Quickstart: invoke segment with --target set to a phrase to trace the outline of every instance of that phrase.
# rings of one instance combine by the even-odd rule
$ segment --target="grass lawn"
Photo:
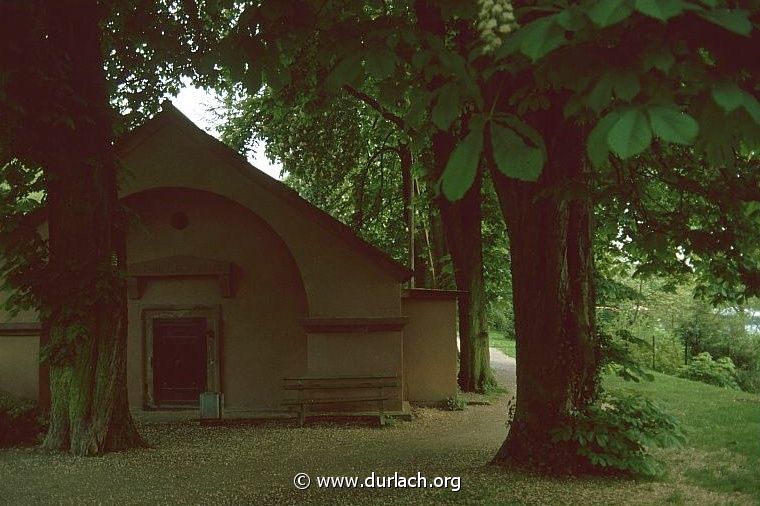
[[[680,418],[689,438],[685,448],[656,451],[667,464],[667,475],[654,480],[591,477],[581,478],[546,477],[486,466],[506,434],[504,422],[508,395],[497,396],[489,406],[468,406],[464,411],[418,410],[412,422],[398,422],[387,428],[319,423],[302,428],[281,422],[239,426],[199,427],[196,423],[142,424],[140,430],[152,448],[90,458],[74,458],[64,455],[51,455],[27,448],[0,451],[0,504],[487,504],[689,504],[760,504],[760,397],[657,374],[653,383],[629,384],[615,378],[604,379],[609,389],[633,389],[646,392]],[[321,489],[295,490],[291,481],[298,471],[316,475],[360,476],[393,474],[461,477],[461,490],[413,489]]]
[[[615,377],[606,378],[607,387],[614,390],[633,390],[647,394],[679,418],[687,435],[686,448],[664,452],[670,471],[669,481],[675,479],[689,481],[703,488],[727,494],[738,492],[751,497],[755,504],[760,504],[760,396],[718,388],[713,386],[655,373],[655,381],[632,384]],[[689,497],[682,497],[683,504],[689,503]]]
[[[496,331],[489,331],[490,341],[491,346],[500,350],[510,357],[514,358],[516,357],[515,346],[515,340],[506,338],[504,333]]]

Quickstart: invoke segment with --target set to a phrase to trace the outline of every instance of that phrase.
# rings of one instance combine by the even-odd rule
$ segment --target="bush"
[[[760,393],[760,364],[755,364],[753,368],[737,368],[737,381],[741,389],[748,392]]]
[[[40,414],[34,402],[21,399],[4,392],[0,392],[0,447],[23,446],[37,444],[46,427],[46,422]]]
[[[443,409],[450,411],[463,411],[466,405],[466,401],[458,392],[455,396],[448,398],[443,404]]]
[[[662,472],[662,464],[650,454],[648,449],[652,447],[680,446],[685,440],[676,419],[665,412],[653,402],[637,394],[615,394],[603,393],[598,400],[581,411],[574,412],[569,423],[553,431],[553,442],[565,441],[575,446],[577,455],[587,460],[592,467],[623,472],[636,475],[655,476]]]
[[[736,390],[740,390],[737,380],[737,375],[736,368],[730,357],[722,357],[715,361],[709,352],[702,352],[691,359],[689,364],[681,367],[678,372],[678,376],[689,379],[715,385],[722,387]]]
[[[489,301],[487,312],[488,323],[489,329],[502,333],[506,339],[515,340],[514,321],[514,316],[511,302],[509,302],[504,298],[500,297],[496,300]]]

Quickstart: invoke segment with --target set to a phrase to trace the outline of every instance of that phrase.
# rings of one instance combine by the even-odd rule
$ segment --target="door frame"
[[[153,328],[155,319],[204,318],[206,322],[206,357],[207,391],[221,393],[221,362],[220,358],[221,326],[221,306],[217,305],[152,305],[141,308],[143,344],[143,401],[145,409],[157,409],[188,408],[197,409],[197,405],[177,405],[173,404],[169,407],[157,404],[154,396],[153,359]]]

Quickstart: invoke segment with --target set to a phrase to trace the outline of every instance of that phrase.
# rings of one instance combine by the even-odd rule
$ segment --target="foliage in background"
[[[220,129],[222,141],[244,154],[253,149],[258,141],[265,141],[267,157],[282,162],[285,182],[305,199],[349,226],[364,239],[381,248],[397,260],[407,262],[408,246],[404,214],[400,161],[398,151],[399,141],[397,129],[387,123],[372,109],[350,96],[341,97],[329,107],[322,107],[303,101],[291,103],[269,88],[259,94],[249,96],[239,89],[224,96],[223,106],[217,113],[222,122]]]
[[[515,339],[514,316],[512,295],[512,280],[510,266],[510,257],[508,236],[504,222],[501,216],[497,197],[490,178],[484,177],[482,217],[484,275],[486,286],[486,292],[488,299],[488,311],[489,329],[508,339]]]
[[[652,381],[652,375],[646,371],[645,366],[636,361],[630,352],[629,345],[636,345],[647,344],[642,340],[635,336],[625,329],[619,329],[613,334],[608,334],[603,324],[597,328],[600,335],[602,362],[602,367],[622,378],[627,381],[631,381],[638,382],[642,380]]]
[[[677,375],[681,377],[730,389],[739,390],[739,386],[737,382],[736,368],[730,357],[721,357],[715,361],[709,352],[702,352],[692,358],[689,364],[682,366],[679,370]]]
[[[737,381],[743,390],[760,392],[760,329],[754,324],[760,302],[755,298],[748,299],[745,304],[720,304],[716,307],[709,302],[695,296],[695,288],[698,284],[698,277],[695,273],[678,272],[668,276],[660,276],[643,273],[634,274],[633,268],[622,256],[615,259],[597,252],[603,289],[597,314],[598,325],[603,334],[608,335],[613,346],[624,348],[638,366],[673,375],[678,374],[681,367],[703,352],[708,352],[715,358],[727,357],[735,364]]]

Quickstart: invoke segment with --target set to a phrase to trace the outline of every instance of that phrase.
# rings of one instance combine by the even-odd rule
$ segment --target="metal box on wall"
[[[216,392],[204,392],[200,394],[199,402],[200,410],[200,420],[216,420],[221,419],[221,414],[223,399],[223,394]]]

